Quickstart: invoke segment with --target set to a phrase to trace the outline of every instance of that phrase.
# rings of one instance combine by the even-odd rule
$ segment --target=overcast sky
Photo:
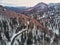
[[[60,3],[60,0],[0,0],[0,5],[9,6],[24,6],[31,7],[41,2],[48,3]]]

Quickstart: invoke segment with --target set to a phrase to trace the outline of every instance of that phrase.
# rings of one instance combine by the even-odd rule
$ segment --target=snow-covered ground
[[[33,42],[32,45],[39,45],[40,43],[42,43],[42,45],[44,45],[45,44],[45,42],[48,43],[44,40],[44,36],[43,33],[40,31],[39,30],[41,30],[41,29],[37,29],[37,27],[34,25],[34,28],[33,29],[28,29],[28,27],[26,29],[22,29],[22,30],[18,31],[18,33],[15,33],[16,32],[16,27],[18,27],[18,26],[14,27],[13,32],[12,32],[12,28],[10,27],[9,22],[7,20],[9,26],[8,27],[9,27],[9,35],[12,36],[10,37],[11,41],[8,41],[5,35],[4,32],[1,33],[3,38],[2,38],[3,39],[3,42],[2,43],[4,43],[5,41],[6,45],[11,45],[11,43],[13,43],[13,45],[19,45],[19,43],[17,42],[17,39],[19,39],[19,41],[21,41],[21,36],[23,31],[24,32],[25,31],[26,32],[27,30],[31,31],[32,30],[32,35],[33,35],[32,41]],[[47,27],[49,30],[52,30],[52,31],[54,34],[57,34],[59,36],[59,34],[60,32],[59,32],[59,27],[58,24],[59,22],[57,22],[57,19],[54,20],[55,21],[54,23],[55,23],[55,26],[54,27],[52,23],[49,23],[47,24]],[[51,40],[49,44],[53,43],[54,38],[56,37],[53,35],[50,40]],[[24,45],[27,45],[27,39],[28,39],[28,37],[25,39]],[[4,20],[4,18],[1,17],[0,20]],[[35,43],[35,39],[34,39],[36,35],[36,38],[37,39]],[[43,25],[45,26],[45,22],[43,22],[44,24]],[[41,39],[41,35],[42,35],[42,39]],[[40,38],[38,42],[38,38]],[[45,16],[42,17],[43,19]],[[29,24],[29,22],[28,23]],[[38,31],[36,32],[36,31]],[[1,42],[0,43],[1,44]],[[6,19],[5,19],[6,20]],[[57,24],[57,25],[56,25]],[[28,32],[29,33],[29,32]],[[37,34],[36,34],[37,33]],[[14,41],[14,42],[13,42]],[[2,45],[3,45],[3,44]],[[4,45],[5,45],[5,44]]]

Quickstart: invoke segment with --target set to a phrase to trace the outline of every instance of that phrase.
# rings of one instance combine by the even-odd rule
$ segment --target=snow
[[[11,45],[12,41],[15,37],[15,36],[20,34],[25,31],[27,31],[27,27],[26,29],[23,29],[17,33],[13,35],[13,38],[12,36],[11,41],[9,45]]]

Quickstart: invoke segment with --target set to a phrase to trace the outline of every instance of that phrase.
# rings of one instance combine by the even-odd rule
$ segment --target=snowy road
[[[11,39],[11,43],[10,41],[9,45],[13,45],[14,39],[23,32],[27,31],[27,27],[26,29],[22,29],[22,30],[15,34],[14,35]]]

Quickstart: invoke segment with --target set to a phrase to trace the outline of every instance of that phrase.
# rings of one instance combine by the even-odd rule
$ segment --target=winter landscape
[[[56,2],[58,3],[51,3],[51,2],[47,4],[48,3],[40,2],[35,5],[31,7],[26,7],[22,6],[18,7],[10,6],[6,6],[1,4],[0,7],[0,45],[60,45],[60,3]]]

